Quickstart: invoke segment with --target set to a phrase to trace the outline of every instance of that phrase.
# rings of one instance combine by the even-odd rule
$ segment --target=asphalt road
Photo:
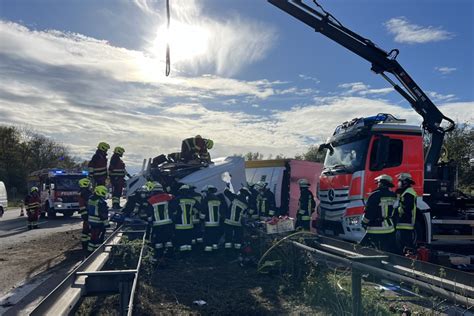
[[[12,239],[17,240],[32,237],[37,237],[57,232],[73,230],[81,227],[81,218],[77,213],[69,218],[64,218],[62,214],[58,214],[55,219],[42,218],[38,221],[39,229],[29,230],[27,228],[27,216],[20,216],[20,208],[11,208],[13,209],[8,209],[0,219],[0,242],[7,243]]]

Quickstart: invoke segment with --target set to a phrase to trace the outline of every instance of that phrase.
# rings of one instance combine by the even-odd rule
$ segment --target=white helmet
[[[217,192],[217,188],[215,186],[211,185],[205,185],[201,190],[201,192],[208,192],[210,191]]]

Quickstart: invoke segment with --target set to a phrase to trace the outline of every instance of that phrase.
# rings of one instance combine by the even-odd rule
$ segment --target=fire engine
[[[88,175],[88,171],[71,171],[59,169],[44,169],[30,173],[28,179],[28,187],[36,186],[39,188],[41,200],[41,213],[43,217],[47,213],[48,218],[54,218],[57,213],[61,213],[66,217],[73,216],[74,212],[79,210],[79,205],[78,201],[79,195],[79,186],[78,181]]]
[[[416,182],[414,189],[418,193],[416,219],[416,240],[430,243],[449,239],[474,241],[474,199],[459,192],[456,188],[457,171],[455,162],[441,159],[444,134],[454,129],[454,121],[443,114],[396,60],[399,53],[398,48],[387,52],[377,46],[371,41],[343,26],[333,15],[326,11],[314,0],[316,7],[310,6],[302,0],[269,0],[269,2],[371,63],[371,71],[380,75],[391,84],[393,88],[407,100],[411,106],[423,119],[422,127],[408,125],[388,113],[365,118],[356,118],[337,127],[332,136],[319,148],[326,148],[327,152],[318,190],[319,205],[318,212],[317,227],[324,233],[341,237],[348,240],[359,241],[365,233],[360,224],[366,199],[375,188],[374,178],[381,174],[387,174],[393,177],[402,172],[410,172]],[[425,154],[424,139],[429,139]]]

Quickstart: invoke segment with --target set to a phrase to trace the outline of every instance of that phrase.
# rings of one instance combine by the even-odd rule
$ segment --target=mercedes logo
[[[333,189],[330,189],[328,193],[328,197],[329,201],[333,201],[335,197],[335,193]]]

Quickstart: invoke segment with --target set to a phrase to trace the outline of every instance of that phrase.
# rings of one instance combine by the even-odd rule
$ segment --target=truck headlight
[[[361,224],[361,216],[352,216],[350,217],[346,217],[346,222],[347,224],[352,226],[356,226]]]
[[[61,198],[57,198],[56,201],[59,202],[63,202],[63,199]]]

